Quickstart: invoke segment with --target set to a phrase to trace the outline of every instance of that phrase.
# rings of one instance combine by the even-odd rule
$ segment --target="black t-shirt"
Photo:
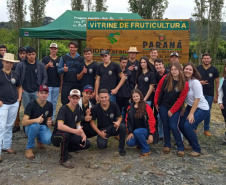
[[[97,73],[96,75],[101,77],[100,78],[99,90],[103,88],[107,89],[110,94],[111,90],[116,88],[117,84],[117,78],[118,76],[122,71],[120,67],[117,63],[111,61],[109,65],[105,67],[103,63],[98,66]]]
[[[176,86],[178,83],[178,81],[174,80],[173,81],[173,90],[169,92],[168,93],[167,89],[163,90],[163,94],[161,99],[160,106],[163,106],[167,108],[171,108],[179,97],[181,93]],[[161,87],[164,88],[166,87]]]
[[[31,93],[37,91],[39,88],[39,86],[37,82],[37,68],[36,63],[32,64],[30,64],[30,63],[26,61],[25,63],[26,67],[26,73],[25,78],[23,82],[22,86],[24,90]]]
[[[127,69],[123,71],[124,74],[126,79],[124,83],[118,91],[117,96],[118,97],[123,98],[121,97],[129,98],[131,94],[132,87],[130,86],[132,85],[131,82],[132,84],[131,79],[131,71]],[[118,78],[118,82],[119,82],[121,78],[119,76]]]
[[[144,74],[141,72],[140,76],[139,74],[137,85],[138,85],[137,88],[142,92],[144,97],[145,97],[149,89],[150,84],[155,85],[156,81],[154,73],[150,71],[148,71],[148,72]],[[147,101],[152,101],[153,93],[150,93],[152,94],[148,97]]]
[[[169,70],[165,69],[163,74],[161,76],[158,71],[157,73],[156,76],[156,84],[158,84],[161,79],[164,75],[168,74]]]
[[[60,57],[57,57],[55,60],[53,59],[49,56],[45,56],[42,60],[42,63],[43,61],[44,65],[47,65],[50,61],[52,62],[54,67],[48,67],[46,71],[47,71],[48,79],[47,86],[52,87],[60,87],[61,80],[60,77],[59,73],[57,72],[58,64],[59,66]]]
[[[4,104],[13,104],[17,101],[18,97],[18,94],[17,87],[21,86],[19,75],[15,71],[11,71],[11,73],[9,75],[5,73],[4,73],[2,69],[0,69],[0,99],[3,103]]]
[[[137,110],[135,107],[134,118],[134,130],[140,128],[146,128],[145,124],[144,123],[143,116],[140,118],[135,118],[135,114]]]
[[[53,114],[53,104],[51,102],[47,101],[46,100],[46,104],[42,107],[37,101],[38,100],[34,100],[30,102],[29,102],[25,109],[24,114],[25,115],[29,116],[29,119],[35,119],[41,116],[42,114],[43,116],[44,120],[41,124],[40,122],[41,125],[46,125],[47,123],[47,118],[51,118]]]
[[[210,96],[214,96],[214,80],[219,77],[219,73],[217,68],[213,66],[211,66],[207,69],[204,68],[203,65],[199,65],[198,67],[197,65],[197,70],[198,70],[202,78],[200,79],[203,80],[207,80],[209,84],[204,85],[202,86],[203,88],[203,94],[206,95]]]
[[[116,103],[115,103],[111,101],[110,100],[110,104],[107,110],[105,110],[101,107],[100,103],[97,104],[91,109],[92,119],[93,120],[95,121],[97,118],[97,125],[98,129],[100,129],[108,126],[109,125],[113,124],[113,122],[117,121],[118,118],[121,117],[121,114],[119,109]]]
[[[64,124],[71,128],[76,128],[76,124],[80,122],[81,122],[81,114],[82,114],[78,104],[77,103],[76,107],[74,111],[68,106],[68,104],[64,105],[59,109],[59,111],[57,117],[56,122],[53,133],[54,133],[58,130],[57,127],[58,127],[57,125],[57,121],[59,121],[59,120],[64,122]]]
[[[154,74],[155,76],[157,73],[157,71],[154,65],[150,62],[149,62],[151,69],[151,70]]]
[[[79,74],[80,74],[84,67],[84,65],[86,69],[87,67],[87,73],[83,75],[83,78],[81,80],[81,90],[83,90],[83,88],[87,85],[91,85],[94,89],[95,85],[95,79],[98,66],[98,64],[97,63],[93,61],[94,62],[92,62],[89,64],[88,65],[84,62],[80,65]]]
[[[90,124],[90,122],[85,121],[86,111],[87,111],[87,109],[89,109],[89,105],[86,106],[84,106],[84,104],[82,103],[82,110],[81,109],[82,117],[84,118],[81,120],[81,125],[84,125],[84,124]],[[84,119],[84,120],[83,120]]]
[[[134,89],[135,85],[136,77],[137,69],[138,71],[139,61],[137,60],[134,61],[136,62],[131,62],[129,59],[126,67],[127,69],[131,66],[134,65],[135,66],[133,71],[131,71],[131,75],[132,89],[130,90]]]

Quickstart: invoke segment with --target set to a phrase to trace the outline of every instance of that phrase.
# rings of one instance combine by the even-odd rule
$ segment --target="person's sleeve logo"
[[[46,111],[45,114],[46,118],[48,116],[49,112],[50,111]]]
[[[112,71],[111,70],[107,73],[110,75],[112,75]]]
[[[37,69],[35,69],[35,73],[37,74]]]
[[[209,73],[209,77],[212,78],[213,76],[213,74],[211,73]]]
[[[136,66],[133,68],[136,70],[138,70],[138,67]]]
[[[147,77],[145,77],[144,80],[146,82],[148,82],[149,78]]]
[[[93,71],[93,69],[89,69],[89,73],[92,73]]]
[[[77,120],[78,116],[75,116],[75,122],[77,122]]]
[[[11,81],[12,84],[15,84],[16,82],[15,78],[12,78]]]
[[[113,120],[114,115],[112,112],[110,115],[111,120],[112,118]]]
[[[59,63],[56,63],[56,67],[60,66],[59,65]]]

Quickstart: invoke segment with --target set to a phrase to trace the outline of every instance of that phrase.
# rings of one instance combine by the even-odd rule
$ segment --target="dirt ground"
[[[135,148],[126,148],[128,154],[124,157],[118,155],[118,141],[112,137],[109,140],[108,149],[101,150],[96,147],[96,137],[91,139],[92,147],[85,151],[80,151],[75,153],[71,153],[73,157],[71,160],[75,163],[76,167],[73,169],[67,169],[59,165],[59,156],[60,150],[52,145],[47,146],[45,150],[34,149],[35,159],[31,161],[27,159],[24,154],[27,140],[22,130],[13,135],[13,148],[18,152],[15,155],[3,154],[3,161],[0,165],[0,184],[14,185],[23,184],[52,184],[56,185],[67,184],[89,185],[98,184],[194,184],[225,184],[226,180],[226,144],[224,141],[224,127],[223,118],[217,104],[213,104],[211,122],[211,133],[214,135],[210,138],[203,135],[203,127],[201,123],[198,129],[198,136],[200,144],[202,148],[202,155],[198,158],[190,158],[187,154],[182,158],[176,157],[176,148],[173,143],[172,151],[169,155],[164,155],[162,151],[163,147],[162,142],[151,146],[152,155],[144,158],[139,158],[139,151]],[[21,109],[21,116],[24,109]],[[60,103],[58,103],[58,110]]]

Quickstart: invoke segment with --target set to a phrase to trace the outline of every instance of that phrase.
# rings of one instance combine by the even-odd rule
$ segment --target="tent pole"
[[[21,37],[19,37],[19,48],[21,45]]]
[[[39,53],[40,55],[39,48],[39,43],[40,45],[39,40],[38,38],[38,60],[40,58]]]

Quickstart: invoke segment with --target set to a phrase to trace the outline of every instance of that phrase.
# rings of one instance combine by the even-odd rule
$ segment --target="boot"
[[[66,168],[70,168],[71,169],[75,167],[75,165],[68,160],[67,161],[60,164]]]
[[[210,132],[208,131],[204,131],[204,135],[208,136],[212,136]]]
[[[25,154],[27,158],[32,160],[32,159],[36,158],[35,157],[33,153],[33,150],[31,149],[27,149],[25,152]]]
[[[172,150],[168,147],[164,147],[163,153],[164,152],[166,154],[170,153],[170,150]]]
[[[196,157],[200,156],[200,153],[193,151],[188,154],[190,157]]]
[[[185,153],[184,151],[178,151],[177,154],[178,157],[183,157]]]

